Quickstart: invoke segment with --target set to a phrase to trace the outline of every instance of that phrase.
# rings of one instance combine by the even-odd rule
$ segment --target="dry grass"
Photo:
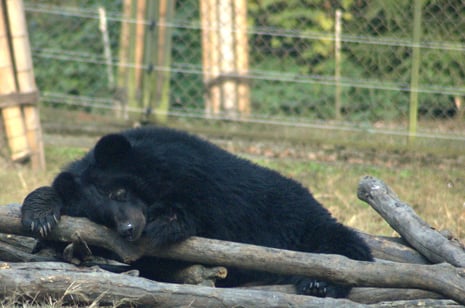
[[[47,171],[32,171],[28,168],[22,165],[18,165],[10,163],[5,158],[0,157],[0,181],[0,204],[16,203],[20,203],[31,190],[43,185],[50,185],[53,178],[60,170],[66,164],[82,155],[85,151],[85,149],[79,148],[67,148],[57,147],[46,147]]]
[[[387,235],[395,235],[395,233],[383,219],[369,206],[357,198],[356,194],[358,182],[364,175],[370,175],[380,178],[394,190],[402,200],[412,206],[417,213],[433,227],[440,230],[447,229],[460,239],[465,240],[465,181],[463,169],[447,169],[440,167],[410,164],[412,165],[399,167],[377,166],[369,166],[362,164],[349,164],[341,161],[325,162],[320,162],[285,159],[257,159],[262,164],[277,169],[302,183],[311,189],[317,199],[325,205],[340,220],[347,224],[372,234]]]
[[[132,307],[131,304],[124,301],[114,301],[110,304],[108,303],[103,305],[101,301],[105,294],[103,294],[92,300],[82,293],[79,283],[72,282],[63,294],[55,296],[44,295],[36,296],[32,295],[26,296],[21,292],[17,294],[12,294],[9,296],[0,300],[0,308],[14,307],[31,308],[60,308],[64,307],[71,308],[84,307],[83,303],[87,303],[85,307],[91,308],[104,307],[109,307],[113,308],[120,307]]]
[[[455,167],[459,164],[438,164],[436,159],[429,161],[407,159],[407,162],[403,161],[403,156],[389,156],[389,159],[380,159],[380,155],[374,154],[372,159],[367,159],[367,155],[333,153],[332,150],[320,152],[302,150],[300,154],[296,152],[296,147],[287,145],[283,148],[254,143],[243,145],[229,142],[223,146],[260,164],[279,171],[287,176],[295,179],[311,189],[316,198],[322,203],[341,221],[346,224],[371,234],[382,235],[395,235],[395,233],[379,215],[365,203],[357,199],[356,192],[359,179],[368,174],[384,180],[398,195],[401,199],[411,205],[420,216],[436,229],[447,229],[463,241],[465,237],[465,175],[463,168]],[[48,185],[63,165],[81,156],[91,143],[79,147],[47,146],[46,151],[48,170],[43,172],[34,172],[24,167],[13,165],[0,158],[0,204],[21,202],[28,192],[41,185]],[[48,299],[21,305],[23,307],[75,307],[62,299]],[[0,307],[10,307],[19,301],[14,298],[0,300]],[[97,300],[92,306],[98,306]],[[113,307],[120,306],[116,303]]]
[[[401,199],[411,205],[418,214],[436,229],[448,229],[461,239],[465,239],[465,175],[463,169],[433,164],[413,163],[399,165],[387,164],[368,164],[363,161],[341,161],[327,153],[323,162],[319,156],[314,160],[292,158],[292,155],[276,158],[245,154],[258,163],[279,171],[286,175],[295,179],[309,187],[318,200],[324,204],[338,219],[347,224],[372,234],[391,235],[396,234],[371,207],[357,199],[356,192],[359,179],[365,175],[375,176],[383,180],[398,194]],[[33,172],[26,168],[9,164],[2,162],[3,171],[0,175],[0,204],[21,202],[30,191],[41,185],[48,185],[63,165],[81,156],[87,149],[53,146],[47,146],[46,151],[48,169],[44,172]]]

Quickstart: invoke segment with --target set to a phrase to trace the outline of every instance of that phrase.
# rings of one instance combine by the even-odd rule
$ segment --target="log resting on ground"
[[[358,197],[372,206],[389,224],[396,231],[413,247],[433,263],[447,262],[458,267],[465,267],[465,249],[455,241],[449,239],[439,232],[435,230],[419,217],[412,208],[400,200],[396,194],[382,181],[371,176],[367,176],[361,179],[358,189]]]
[[[183,260],[198,263],[237,267],[252,270],[259,270],[288,275],[304,275],[316,278],[354,286],[401,288],[413,288],[427,290],[442,294],[447,297],[465,305],[465,268],[454,268],[449,264],[423,265],[401,263],[367,262],[355,261],[339,255],[315,254],[276,249],[195,237],[167,247],[161,250],[153,246],[149,239],[143,238],[136,242],[128,242],[119,237],[116,233],[109,229],[91,222],[87,219],[68,217],[64,216],[57,227],[51,233],[47,239],[70,242],[77,232],[89,245],[102,247],[111,250],[120,256],[123,261],[128,262],[133,261],[143,256],[152,256]],[[22,235],[32,235],[23,229],[20,222],[20,206],[11,205],[6,207],[0,207],[0,232]]]

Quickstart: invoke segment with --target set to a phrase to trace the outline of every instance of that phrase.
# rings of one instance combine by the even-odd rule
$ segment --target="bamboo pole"
[[[109,37],[106,14],[106,10],[102,7],[98,7],[99,17],[99,28],[102,34],[102,40],[104,48],[104,55],[107,69],[108,85],[109,90],[114,88],[114,81],[112,61],[112,56]]]
[[[414,3],[413,35],[412,60],[410,91],[409,119],[409,144],[414,142],[417,130],[418,99],[419,69],[420,71],[420,49],[419,45],[421,36],[421,21],[422,5],[421,0],[415,0]]]
[[[166,24],[173,18],[175,9],[175,1],[162,0],[148,2],[146,19],[152,22],[150,29],[146,32],[145,41],[144,58],[146,63],[148,63],[150,68],[144,77],[143,88],[143,97],[144,107],[147,111],[147,116],[149,116],[151,111],[155,110],[155,117],[158,123],[163,123],[166,121],[169,107],[169,95],[170,73],[169,69],[171,61],[171,52],[172,32],[171,27]]]
[[[135,28],[135,55],[134,61],[136,66],[134,71],[135,75],[135,84],[137,96],[140,96],[142,92],[143,66],[144,60],[144,50],[146,25],[145,16],[147,8],[147,4],[146,0],[137,0],[137,5],[136,18],[137,22]]]
[[[23,0],[7,0],[6,3],[8,18],[10,25],[11,41],[11,45],[14,52],[14,60],[18,89],[20,93],[28,93],[37,92],[30,49],[29,40],[24,12]],[[27,139],[31,153],[31,164],[33,169],[45,169],[45,156],[43,148],[42,132],[40,123],[40,119],[38,107],[31,102],[31,104],[24,105],[23,109]]]
[[[163,123],[166,122],[169,106],[170,73],[169,69],[171,62],[172,32],[172,28],[166,24],[174,18],[175,4],[175,0],[160,0],[159,8],[158,31],[158,38],[157,47],[158,53],[157,62],[157,66],[165,68],[165,69],[157,71],[156,90],[155,102],[156,118],[159,123]]]
[[[22,112],[20,106],[11,106],[1,108],[7,141],[11,152],[11,157],[13,161],[19,161],[25,159],[30,155],[30,151],[26,135],[26,129],[23,121]],[[0,95],[4,95],[16,93],[17,85],[14,76],[14,71],[10,46],[8,40],[6,1],[1,1],[0,4],[0,86]]]
[[[246,79],[249,69],[247,27],[247,6],[246,0],[201,0],[200,7],[202,34],[202,49],[203,81],[206,89],[205,100],[205,110],[207,115],[216,115],[222,112],[231,117],[250,114],[250,89]]]
[[[153,107],[152,100],[156,91],[155,88],[157,76],[154,70],[154,66],[156,66],[156,62],[158,57],[157,38],[158,33],[155,26],[158,19],[159,0],[155,1],[150,1],[147,3],[145,19],[151,24],[145,33],[144,46],[144,62],[149,68],[145,72],[143,80],[143,87],[142,92],[143,100],[143,106],[146,111],[146,116],[149,116]]]
[[[210,73],[212,65],[211,58],[210,54],[207,51],[211,50],[211,41],[210,34],[211,30],[209,28],[211,24],[209,17],[210,6],[208,0],[200,0],[200,9],[201,31],[202,57],[202,61],[203,81],[205,89],[204,90],[205,114],[210,117],[212,110],[212,104],[210,94],[208,87],[210,83],[211,78]]]
[[[237,107],[242,117],[250,114],[250,92],[248,80],[243,77],[247,76],[249,68],[249,61],[248,56],[249,50],[247,32],[247,0],[237,0],[233,2],[234,6],[234,16],[235,54],[236,70],[239,77],[237,81]]]
[[[219,27],[218,18],[218,5],[217,0],[201,0],[202,41],[202,50],[204,82],[206,95],[205,96],[205,111],[207,116],[219,114],[221,109],[221,94],[219,84],[220,69],[219,36],[218,32]]]
[[[219,34],[221,42],[219,46],[220,52],[220,57],[219,61],[222,80],[220,80],[222,108],[226,115],[233,117],[237,116],[237,99],[236,84],[231,78],[235,72],[235,63],[233,27],[233,5],[232,0],[218,0],[218,14],[217,14],[219,29]]]
[[[134,108],[140,107],[137,100],[137,92],[135,66],[131,65],[127,71],[127,94],[128,106]],[[136,50],[135,46],[136,40],[136,24],[130,22],[129,31],[129,39],[128,58],[130,63],[135,62],[135,54]],[[136,19],[137,11],[137,0],[131,1],[130,15],[132,20]]]
[[[335,116],[336,120],[341,120],[341,86],[340,81],[341,59],[341,17],[342,13],[339,8],[335,13]]]
[[[124,0],[123,5],[123,20],[121,24],[118,61],[119,62],[118,67],[117,84],[115,106],[116,115],[120,118],[127,119],[127,99],[128,95],[127,90],[128,75],[129,53],[129,46],[130,36],[129,38],[130,30],[130,24],[127,20],[131,19],[131,0]]]

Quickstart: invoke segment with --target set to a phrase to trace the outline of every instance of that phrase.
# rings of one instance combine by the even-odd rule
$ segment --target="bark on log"
[[[425,307],[456,308],[463,307],[463,305],[460,305],[450,300],[444,300],[424,299],[419,300],[410,300],[390,302],[386,302],[375,304],[370,305],[370,307],[375,308],[383,308],[387,307],[391,308],[396,307],[402,308],[409,307]]]
[[[195,264],[188,267],[173,273],[173,279],[168,280],[171,282],[186,284],[207,286],[211,287],[215,287],[215,283],[217,279],[222,279],[226,278],[227,274],[227,269],[221,266],[211,267],[207,267],[197,264]]]
[[[25,252],[19,249],[15,246],[4,242],[0,242],[0,260],[6,260],[10,262],[25,262],[54,261],[58,261],[56,258],[38,255]]]
[[[115,305],[131,304],[161,307],[313,307],[330,306],[361,307],[362,305],[343,299],[320,298],[252,290],[230,289],[223,289],[199,286],[159,283],[147,279],[121,274],[116,274],[105,271],[88,268],[79,268],[71,264],[52,262],[33,262],[31,263],[6,263],[0,264],[0,298],[8,300],[8,297],[12,295],[23,302],[30,300],[40,301],[51,297],[60,299],[65,303],[69,301],[73,304]]]
[[[0,260],[7,262],[27,262],[52,261],[59,262],[63,260],[57,256],[55,251],[45,250],[40,251],[41,255],[28,253],[35,245],[35,240],[28,237],[0,234]],[[392,301],[422,299],[443,299],[444,297],[436,293],[414,289],[394,289],[372,288],[353,288],[347,298],[358,303],[367,304]],[[197,264],[173,273],[172,282],[209,286],[213,287],[215,280],[225,278],[227,270],[222,267],[216,267],[210,268]],[[82,266],[98,266],[115,273],[128,273],[129,268],[127,265],[113,261],[94,256],[90,259],[80,264]],[[249,285],[244,288],[248,288],[265,291],[278,292],[290,294],[297,294],[294,285]],[[380,238],[381,242],[386,241],[390,243],[396,239],[386,238],[388,239]],[[396,245],[403,246],[400,244],[396,243]]]
[[[429,261],[416,251],[402,244],[402,239],[398,238],[380,237],[367,234],[355,230],[367,243],[371,248],[375,258],[398,262],[425,264],[429,264]],[[23,229],[19,222],[20,218],[20,204],[10,204],[5,206],[0,206],[0,233],[21,234],[28,236],[33,236]],[[91,225],[90,224],[86,240],[88,244],[97,246],[102,245],[98,231],[106,227]],[[111,249],[119,249],[114,253],[124,257],[123,249],[116,248],[123,242],[121,238],[112,233],[108,235],[109,242],[103,248]],[[56,232],[57,240],[66,241],[73,237],[74,231],[59,227],[60,231]],[[127,260],[133,260],[141,256],[138,255],[132,256],[128,255]],[[76,226],[77,230],[82,226]],[[64,221],[69,218],[63,217]]]
[[[456,268],[448,264],[422,265],[399,263],[376,263],[355,261],[339,255],[314,254],[268,248],[250,245],[193,237],[182,242],[165,248],[161,250],[154,247],[148,239],[142,239],[135,243],[125,241],[112,231],[82,218],[63,217],[59,225],[53,230],[48,238],[52,240],[71,241],[75,232],[79,232],[81,237],[90,245],[104,247],[116,253],[125,261],[131,261],[143,256],[155,256],[206,264],[210,264],[237,267],[253,270],[259,270],[288,275],[303,275],[355,286],[403,288],[416,288],[436,292],[465,305],[465,268]],[[0,232],[7,232],[22,235],[29,235],[23,229],[20,223],[20,207],[12,205],[3,210],[0,206]]]
[[[436,293],[414,289],[396,289],[374,288],[353,288],[348,297],[352,301],[365,304],[369,304],[390,301],[425,299],[443,299],[444,297]],[[54,261],[58,262],[61,260],[51,253],[47,256],[27,253],[26,251],[31,251],[34,246],[34,239],[25,237],[0,234],[0,260],[11,262],[25,262]],[[223,278],[226,274],[226,269],[222,267],[209,268],[199,265],[194,265],[173,274],[173,282],[192,284],[198,284],[206,286],[214,286],[214,280]],[[119,273],[128,271],[128,267],[109,260],[95,258],[95,256],[87,262],[81,263],[81,265],[88,266],[98,265],[108,270]],[[295,294],[295,287],[292,285],[260,285],[244,287],[250,289],[291,294]],[[383,241],[393,242],[391,238],[385,239],[380,238]],[[2,251],[8,246],[7,252]],[[30,242],[25,245],[24,242]],[[42,250],[41,253],[47,253]]]
[[[431,264],[431,262],[418,252],[407,245],[401,238],[395,237],[389,237],[375,236],[368,234],[362,232],[356,231],[359,236],[363,238],[370,248],[374,257],[378,259],[404,263],[425,264]]]
[[[347,298],[355,302],[366,304],[370,304],[386,302],[392,302],[412,300],[418,300],[427,299],[440,300],[444,299],[444,296],[432,292],[416,289],[405,289],[381,288],[356,287],[358,288],[353,288]],[[278,292],[290,294],[295,294],[295,287],[292,285],[260,285],[254,286],[241,287],[245,288],[257,290]]]
[[[465,250],[454,242],[449,240],[439,232],[433,229],[415,213],[413,209],[405,203],[401,201],[395,193],[382,181],[373,177],[368,176],[361,179],[358,190],[358,197],[372,206],[389,224],[396,231],[413,247],[434,263],[446,262],[459,267],[465,267]]]
[[[443,300],[444,296],[432,292],[416,289],[405,289],[383,288],[354,288],[350,294],[348,298],[353,301],[362,303],[367,304],[372,304],[386,302],[390,302],[390,303],[402,301],[409,301],[429,299],[430,300]]]

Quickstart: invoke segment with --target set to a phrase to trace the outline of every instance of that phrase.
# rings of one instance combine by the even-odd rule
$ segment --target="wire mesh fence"
[[[153,113],[275,123],[337,129],[357,129],[362,125],[374,132],[389,134],[414,134],[424,137],[465,140],[463,120],[465,86],[465,2],[424,0],[406,1],[356,0],[335,1],[319,0],[261,0],[95,1],[25,1],[37,81],[42,93],[42,102],[56,106],[71,105],[88,110],[121,108],[147,115]],[[98,4],[105,9],[111,59],[105,57]],[[163,4],[172,6],[173,11],[163,10]],[[111,84],[109,75],[116,77],[116,85]],[[138,36],[143,36],[145,44],[139,45]],[[146,92],[155,93],[147,101]],[[125,30],[125,25],[131,25],[133,30]]]

